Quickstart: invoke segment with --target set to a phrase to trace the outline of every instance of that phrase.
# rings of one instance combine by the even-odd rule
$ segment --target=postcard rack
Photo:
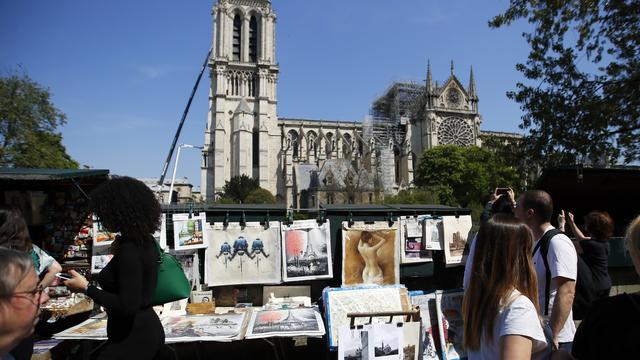
[[[389,317],[388,323],[393,322],[393,318],[397,316],[405,316],[405,322],[421,322],[420,311],[416,307],[415,309],[408,311],[386,312],[378,312],[356,313],[348,313],[347,316],[350,320],[350,328],[355,328],[355,318],[369,318],[368,324],[371,324],[374,317]]]

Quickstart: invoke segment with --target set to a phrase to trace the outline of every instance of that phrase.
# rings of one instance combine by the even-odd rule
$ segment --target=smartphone
[[[65,280],[69,280],[73,278],[68,274],[64,273],[63,273],[57,273],[55,276],[59,278]]]
[[[509,188],[497,188],[496,191],[496,195],[499,195],[508,194]]]

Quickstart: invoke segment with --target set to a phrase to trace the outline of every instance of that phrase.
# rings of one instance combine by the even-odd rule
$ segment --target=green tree
[[[42,87],[26,75],[19,76],[14,74],[4,77],[0,77],[0,166],[5,167],[62,168],[78,168],[79,164],[68,155],[62,141],[62,135],[57,131],[59,126],[66,124],[66,116],[51,102],[49,90]]]
[[[517,84],[517,91],[508,92],[507,96],[520,104],[524,113],[520,127],[529,131],[526,141],[527,157],[544,165],[555,165],[590,158],[612,164],[622,159],[627,163],[640,158],[640,91],[640,2],[636,0],[583,1],[531,0],[512,0],[505,12],[496,16],[489,22],[489,26],[495,28],[506,26],[519,19],[526,19],[533,27],[532,31],[523,34],[531,49],[526,64],[519,63],[515,66],[529,81]]]
[[[230,180],[225,182],[223,189],[224,193],[224,198],[231,199],[238,202],[244,203],[248,195],[254,190],[259,188],[259,181],[244,174],[240,176],[233,176]]]
[[[272,193],[265,189],[259,187],[259,188],[255,189],[249,193],[243,202],[251,204],[274,204],[278,202],[275,197]]]
[[[515,169],[494,153],[486,149],[474,146],[468,147],[462,147],[454,145],[443,145],[424,151],[415,172],[414,182],[418,187],[436,192],[440,198],[442,204],[451,205],[470,206],[476,204],[483,203],[494,188],[508,186],[516,190],[520,188],[521,181]]]

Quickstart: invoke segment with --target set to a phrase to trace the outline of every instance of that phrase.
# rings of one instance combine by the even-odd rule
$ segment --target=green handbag
[[[181,265],[177,259],[170,254],[163,251],[160,247],[157,241],[154,241],[159,254],[157,283],[153,297],[151,301],[151,306],[160,305],[190,297],[191,289],[191,285],[185,275]]]

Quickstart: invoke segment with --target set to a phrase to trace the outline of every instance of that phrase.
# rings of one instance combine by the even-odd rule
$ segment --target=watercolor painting
[[[396,222],[393,227],[389,227],[388,222],[376,222],[372,224],[367,224],[363,222],[356,222],[350,227],[347,222],[343,222],[343,257],[342,280],[343,286],[349,286],[363,284],[384,285],[399,284],[399,277],[398,234]]]
[[[330,223],[326,222],[319,226],[316,220],[296,220],[292,224],[286,225],[282,224],[282,249],[283,259],[285,267],[283,273],[283,281],[293,281],[312,280],[324,278],[333,278],[333,273],[331,257],[331,246]]]

